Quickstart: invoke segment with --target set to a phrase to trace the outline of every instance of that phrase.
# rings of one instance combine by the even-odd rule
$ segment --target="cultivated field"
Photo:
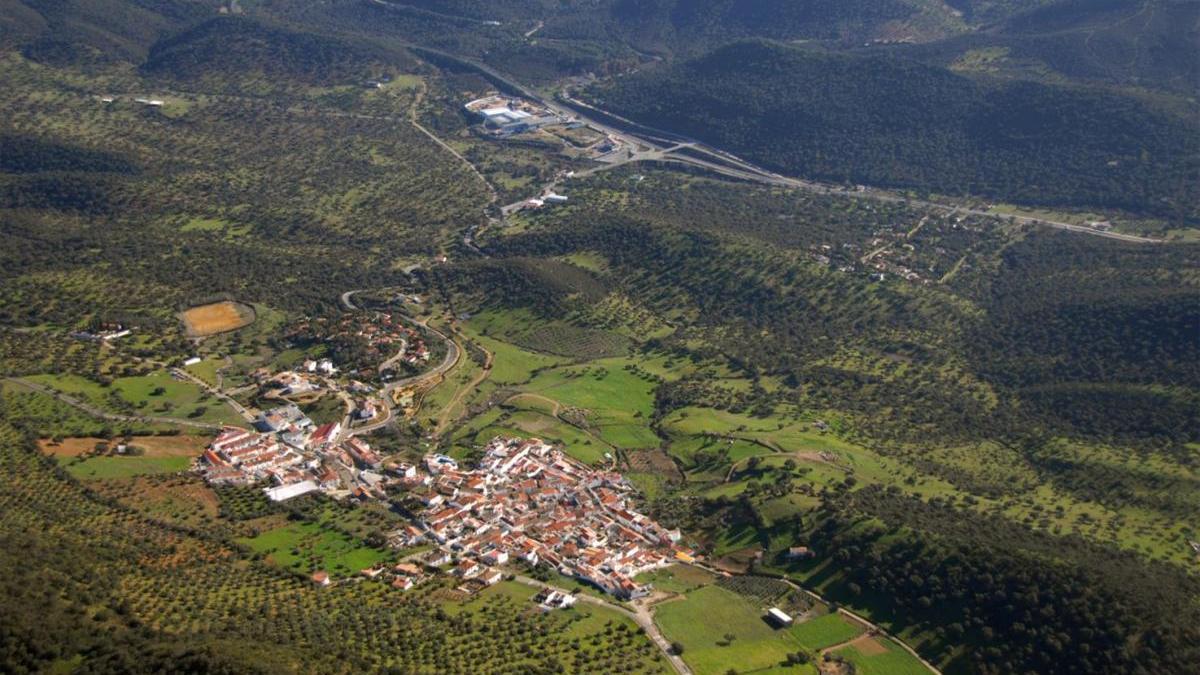
[[[202,436],[176,435],[174,436],[143,436],[134,438],[127,444],[141,450],[141,456],[150,457],[194,457],[200,455],[210,439]],[[108,442],[113,445],[117,442],[95,437],[77,437],[62,439],[58,444],[49,439],[39,440],[39,447],[44,453],[62,457],[74,457],[95,452],[96,443]]]
[[[181,313],[180,317],[184,324],[188,337],[204,337],[234,330],[251,324],[256,319],[255,310],[247,305],[231,301],[223,301],[190,308]]]
[[[64,468],[73,476],[81,480],[108,479],[119,479],[145,475],[175,473],[187,470],[191,462],[187,457],[104,456],[63,461]]]
[[[800,645],[786,637],[786,631],[776,630],[764,621],[762,612],[756,605],[733,593],[715,586],[706,586],[687,594],[685,600],[661,604],[656,611],[655,620],[668,639],[684,646],[682,657],[695,672],[700,675],[725,673],[731,668],[748,671],[775,667],[785,660],[788,654],[799,649]]]
[[[45,453],[56,457],[61,465],[72,475],[82,480],[131,478],[137,476],[174,473],[188,470],[192,458],[200,454],[206,442],[204,438],[191,436],[138,437],[127,443],[134,451],[130,455],[109,455],[117,441],[107,441],[110,450],[95,455],[97,443],[106,443],[105,439],[92,437],[69,438],[57,443],[44,439],[38,442],[40,449]]]
[[[834,650],[834,653],[841,656],[855,667],[855,672],[864,675],[920,675],[929,672],[926,668],[898,645],[889,639],[870,637],[864,635],[849,643],[846,647]]]

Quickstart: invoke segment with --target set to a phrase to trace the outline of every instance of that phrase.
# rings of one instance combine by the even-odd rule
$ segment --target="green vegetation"
[[[186,471],[192,462],[188,457],[105,456],[82,459],[60,459],[60,462],[71,475],[82,480],[122,478],[141,475],[163,473],[172,473]]]
[[[343,400],[334,394],[326,394],[315,400],[300,407],[305,413],[316,425],[334,422],[339,422],[346,416],[346,406]]]
[[[651,126],[699,138],[782,171],[829,180],[957,194],[970,194],[1033,203],[1118,208],[1164,216],[1195,226],[1199,218],[1195,174],[1187,159],[1195,152],[1197,133],[1195,110],[1183,115],[1123,94],[1021,81],[974,80],[943,69],[893,57],[844,55],[757,41],[723,47],[692,61],[622,79],[592,92],[593,98],[623,115]]]
[[[713,582],[713,575],[699,568],[686,565],[675,565],[641,574],[636,579],[637,583],[652,584],[656,590],[674,593],[686,593]]]
[[[146,375],[131,376],[98,382],[74,375],[40,375],[28,377],[29,381],[44,385],[62,393],[76,397],[99,408],[120,414],[159,417],[187,418],[205,422],[237,424],[243,421],[234,411],[221,401],[212,397],[197,385],[175,378],[167,372],[159,370]]]
[[[316,568],[342,576],[405,554],[384,549],[385,534],[405,524],[403,493],[360,506],[307,496],[275,505],[255,486],[209,488],[188,474],[186,456],[73,454],[54,438],[180,432],[170,423],[97,419],[83,410],[211,425],[242,421],[226,405],[164,369],[198,353],[197,378],[243,388],[258,367],[274,370],[330,354],[370,368],[356,340],[294,331],[307,320],[344,316],[340,293],[364,288],[355,300],[407,311],[455,335],[465,354],[443,381],[418,393],[419,414],[376,435],[377,447],[408,459],[439,449],[467,462],[495,434],[552,439],[578,459],[619,469],[640,489],[639,505],[731,577],[675,565],[640,577],[673,597],[656,605],[658,623],[697,671],[813,672],[823,649],[865,674],[922,672],[891,639],[872,637],[776,577],[785,576],[879,623],[948,672],[1191,672],[1199,658],[1194,515],[1200,507],[1200,366],[1196,171],[1194,2],[1043,0],[648,1],[450,0],[208,3],[101,0],[90,3],[8,2],[0,34],[0,216],[0,376],[0,410],[1,663],[14,672],[666,672],[669,664],[623,614],[588,604],[546,614],[531,608],[532,588],[508,581],[467,599],[444,577],[403,593],[363,579],[318,590],[305,577]],[[576,145],[596,135],[584,128],[490,140],[469,131],[462,100],[502,87],[495,76],[447,54],[475,59],[551,96],[595,75],[588,94],[641,122],[696,136],[782,172],[912,191],[885,195],[834,194],[720,180],[665,162],[645,162],[561,180],[562,172],[592,168]],[[233,299],[254,305],[254,324],[194,342],[181,333],[180,309]],[[1012,213],[1176,237],[1154,247],[1019,224]],[[554,179],[570,202],[499,219],[498,206],[533,195]],[[790,629],[771,629],[761,611],[777,603],[802,620]],[[319,422],[341,416],[340,401],[328,396],[309,408]],[[80,334],[121,324],[133,333],[104,343]],[[78,407],[28,385],[47,385],[86,404]],[[946,195],[973,213],[929,206]]]
[[[346,576],[389,559],[389,554],[354,541],[342,533],[327,529],[316,523],[303,523],[284,526],[241,541],[254,551],[266,555],[269,561],[284,568],[306,573],[324,569],[335,577]]]
[[[695,672],[705,674],[724,674],[728,669],[751,670],[774,667],[784,663],[789,655],[800,650],[802,646],[787,629],[776,629],[766,622],[763,610],[740,596],[715,586],[708,586],[689,592],[683,600],[664,603],[658,606],[654,619],[668,639],[683,645],[682,657]]]
[[[793,626],[789,631],[790,635],[807,648],[814,650],[818,650],[848,641],[863,633],[863,629],[859,626],[849,622],[839,614],[831,613],[807,620]]]
[[[525,650],[526,658],[521,664],[514,663],[511,668],[556,662],[570,672],[669,672],[670,668],[661,655],[640,633],[632,620],[613,610],[581,602],[573,608],[546,613],[532,611],[532,599],[538,589],[510,581],[504,581],[483,591],[464,603],[445,603],[443,611],[455,618],[456,624],[479,630],[495,630],[510,636],[515,642],[528,644],[529,636],[520,634],[519,629],[536,629],[536,649]],[[518,617],[516,626],[485,625],[501,617]]]
[[[865,653],[857,646],[852,644],[832,652],[853,665],[858,673],[865,675],[919,675],[929,672],[926,668],[891,640],[876,638],[869,638],[872,643],[870,653]],[[882,648],[882,652],[877,651]]]
[[[66,664],[125,672],[153,672],[181,668],[198,671],[281,672],[294,662],[305,670],[327,672],[348,668],[358,670],[483,671],[490,667],[506,673],[553,660],[571,672],[617,671],[628,666],[639,672],[663,672],[666,665],[652,644],[627,625],[627,620],[590,607],[552,615],[529,611],[529,605],[485,595],[472,618],[437,611],[447,606],[441,585],[434,583],[402,594],[378,583],[365,582],[320,589],[304,578],[230,550],[227,538],[166,525],[133,509],[119,507],[75,482],[8,425],[0,425],[0,508],[5,513],[0,534],[9,544],[0,552],[3,592],[11,601],[0,605],[3,623],[15,631],[1,658],[15,670],[31,670]],[[42,594],[53,577],[63,594]],[[375,635],[376,646],[357,642],[353,636]],[[328,638],[313,642],[314,631]],[[38,638],[46,630],[54,640]],[[343,645],[332,654],[330,644]]]
[[[645,466],[633,453],[619,458],[661,519],[692,534],[703,551],[743,570],[763,551],[766,566],[782,570],[782,549],[815,540],[819,565],[797,577],[870,614],[949,668],[1019,667],[996,651],[958,648],[988,641],[982,623],[969,624],[932,599],[939,612],[902,611],[888,599],[900,591],[846,573],[845,546],[865,524],[883,519],[887,528],[904,528],[903,545],[878,541],[903,566],[920,547],[936,547],[928,563],[951,555],[942,545],[956,540],[976,562],[989,559],[991,540],[1004,540],[1014,555],[1036,557],[1051,546],[1065,576],[1048,581],[1012,580],[1021,588],[1064,588],[1072,565],[1098,569],[1072,577],[1122,609],[1128,594],[1115,571],[1131,552],[1170,581],[1191,561],[1186,514],[1196,494],[1185,459],[1195,425],[1194,341],[1184,337],[1195,320],[1193,249],[1146,247],[1016,227],[981,218],[956,219],[907,206],[868,207],[851,199],[742,188],[650,172],[634,193],[619,172],[574,185],[572,205],[533,217],[525,230],[494,235],[485,242],[491,262],[439,269],[453,296],[499,324],[514,316],[527,324],[567,317],[597,322],[575,284],[543,281],[524,261],[531,255],[568,259],[579,251],[606,261],[590,268],[597,295],[617,279],[642,312],[670,318],[677,328],[667,336],[643,336],[634,357],[548,367],[512,387],[588,413],[583,420],[611,418],[645,431],[645,442],[667,449],[668,463]],[[877,283],[854,269],[881,227],[901,231],[909,264],[937,268],[945,284]],[[1083,619],[1056,613],[1055,627],[1109,660],[1116,643],[1082,637]],[[1169,634],[1176,653],[1188,638],[1159,626],[1171,614],[1146,608],[1131,633]],[[1037,635],[991,634],[1038,652],[1055,648]],[[853,269],[839,274],[808,261],[825,241],[833,262]],[[1132,318],[1150,296],[1164,299],[1152,322]],[[966,530],[926,516],[944,509],[971,525]],[[513,402],[548,414],[554,406],[518,396]],[[845,516],[829,518],[842,496],[854,496]],[[1116,313],[1082,312],[1101,297]],[[651,209],[643,194],[669,202],[669,208]],[[1092,394],[1071,399],[1049,397],[1058,390]],[[1062,322],[1066,315],[1089,332],[1087,338]],[[1146,401],[1119,411],[1134,391]],[[1078,537],[1100,548],[1076,547]],[[827,229],[796,228],[814,221]]]
[[[45,393],[30,390],[16,383],[0,383],[0,399],[11,424],[45,437],[75,437],[92,436],[107,437],[119,434],[142,434],[174,431],[175,427],[165,424],[133,422],[112,422],[93,417]]]

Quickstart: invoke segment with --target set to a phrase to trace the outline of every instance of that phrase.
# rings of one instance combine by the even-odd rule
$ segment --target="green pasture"
[[[803,645],[785,629],[776,629],[764,620],[764,611],[743,597],[711,584],[688,593],[683,600],[664,602],[657,606],[654,619],[668,640],[680,643],[684,648],[682,658],[699,675],[721,675],[734,668],[739,672],[749,672],[776,667],[782,664],[789,654],[800,650]],[[791,672],[816,672],[811,666],[807,671],[798,669]]]
[[[821,649],[847,641],[863,633],[864,629],[860,626],[849,621],[837,613],[829,613],[794,625],[788,629],[789,634],[801,645],[814,652]]]
[[[88,480],[126,478],[141,475],[187,471],[192,461],[189,457],[101,456],[79,460],[72,458],[60,458],[59,461],[70,474],[80,480]]]
[[[82,376],[66,374],[29,376],[29,380],[79,398],[103,409],[122,414],[182,418],[191,418],[197,421],[219,424],[237,424],[242,422],[240,416],[218,399],[209,397],[197,384],[175,379],[164,369],[142,376],[116,378],[108,388]],[[194,410],[204,407],[204,413],[194,417]],[[153,393],[161,388],[162,393]]]
[[[855,667],[855,672],[862,675],[927,675],[930,671],[914,657],[891,640],[884,638],[873,638],[885,648],[886,652],[879,654],[865,654],[852,644],[834,651]]]
[[[345,576],[390,559],[391,554],[364,545],[339,532],[321,526],[315,523],[299,523],[288,525],[263,532],[257,536],[238,540],[256,552],[266,555],[270,561],[281,567],[307,573],[318,570],[326,570],[333,576]]]
[[[687,593],[703,586],[711,584],[715,579],[714,575],[700,568],[687,565],[677,564],[640,574],[635,579],[638,583],[651,584],[658,590],[675,593]]]

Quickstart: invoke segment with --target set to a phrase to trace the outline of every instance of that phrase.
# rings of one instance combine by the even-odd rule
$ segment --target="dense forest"
[[[1200,15],[1200,4],[1186,0],[1147,3],[1142,0],[1065,0],[1058,2],[1027,1],[1028,11],[1014,13],[1006,20],[998,20],[989,6],[1008,3],[963,2],[967,20],[976,18],[987,22],[984,29],[921,45],[898,47],[898,51],[918,59],[965,70],[974,70],[1007,76],[1049,81],[1066,79],[1163,90],[1184,96],[1194,93],[1200,72],[1200,61],[1186,56],[1195,46]]]
[[[838,54],[757,41],[732,44],[694,60],[649,71],[592,88],[590,95],[600,105],[648,125],[681,133],[745,155],[777,170],[826,179],[947,193],[979,195],[1029,203],[1118,208],[1160,215],[1184,224],[1197,221],[1197,117],[1175,115],[1131,97],[1101,91],[1026,82],[977,80],[903,58]]]
[[[1076,538],[1040,535],[945,504],[932,504],[871,488],[829,500],[827,517],[810,534],[812,543],[831,552],[846,580],[841,590],[849,595],[872,594],[906,622],[934,622],[947,647],[968,644],[949,665],[948,671],[992,673],[1029,672],[1185,672],[1196,659],[1196,607],[1188,598],[1199,592],[1195,579],[1169,565],[1147,565],[1131,556],[1089,544]],[[986,541],[974,535],[983,529],[990,533]]]
[[[212,19],[155,44],[142,67],[147,74],[187,81],[199,78],[221,79],[259,73],[268,78],[280,78],[312,84],[342,84],[359,78],[365,81],[365,74],[382,70],[386,62],[391,69],[411,70],[415,63],[403,53],[393,52],[359,42],[282,29],[239,17]]]

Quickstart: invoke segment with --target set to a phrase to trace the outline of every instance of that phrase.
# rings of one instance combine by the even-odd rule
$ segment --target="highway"
[[[1164,243],[1160,239],[1100,230],[1082,225],[1029,216],[1000,214],[953,205],[915,199],[873,188],[863,190],[849,189],[836,185],[783,176],[695,139],[664,130],[650,128],[573,98],[564,92],[560,96],[565,102],[551,99],[478,61],[433,48],[410,44],[411,48],[419,54],[423,52],[475,69],[511,92],[533,101],[562,116],[576,119],[595,131],[608,135],[639,149],[627,160],[597,167],[578,173],[577,177],[638,161],[669,161],[705,169],[717,174],[746,181],[819,193],[894,203],[903,202],[932,209],[986,217],[1008,219],[1015,223],[1042,226],[1132,243],[1149,244]],[[622,129],[589,116],[588,112],[646,130],[637,132]],[[684,148],[712,156],[714,161],[677,153]],[[472,236],[464,236],[464,243],[477,251]],[[381,6],[391,6],[384,0],[371,0]],[[557,180],[543,187],[542,192],[558,184]]]

